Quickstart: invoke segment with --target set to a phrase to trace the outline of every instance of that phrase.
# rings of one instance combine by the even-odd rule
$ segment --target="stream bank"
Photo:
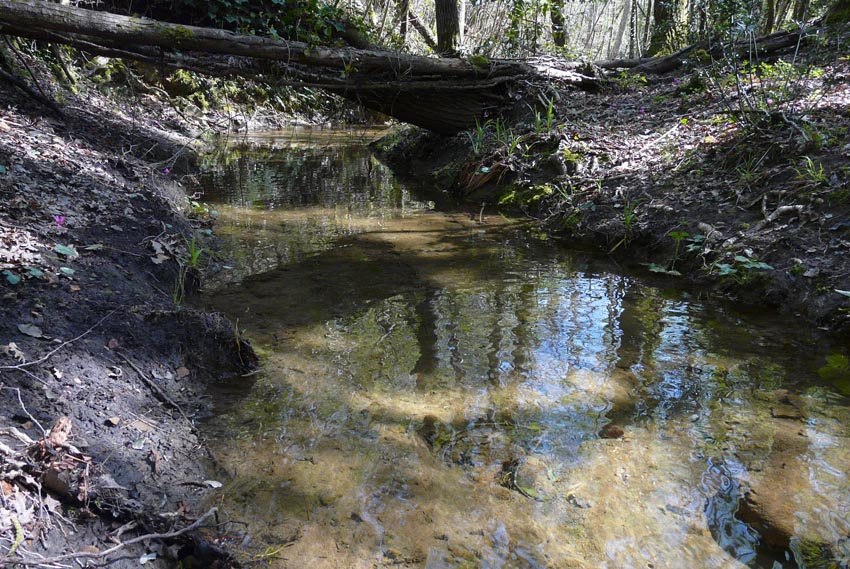
[[[850,144],[850,92],[847,87],[850,65],[838,48],[847,30],[834,30],[811,45],[796,48],[756,66],[729,67],[697,57],[679,72],[658,76],[632,75],[625,71],[611,79],[599,93],[560,88],[556,83],[535,86],[516,93],[515,109],[481,122],[477,128],[447,139],[407,128],[375,145],[378,153],[397,170],[425,178],[490,212],[495,208],[512,208],[543,221],[549,235],[572,245],[589,245],[609,252],[619,262],[643,264],[650,272],[694,284],[699,291],[716,291],[747,304],[768,304],[835,331],[850,331]]]
[[[183,303],[198,283],[198,274],[208,261],[210,213],[187,199],[184,191],[198,154],[193,132],[174,108],[153,97],[109,98],[85,81],[73,91],[58,86],[35,65],[41,84],[63,103],[59,117],[6,86],[0,92],[0,332],[0,566],[43,565],[52,559],[70,563],[109,562],[112,567],[220,566],[228,556],[216,543],[217,535],[182,530],[215,521],[201,509],[205,497],[216,485],[213,460],[193,421],[210,411],[204,395],[207,385],[249,372],[257,362],[252,350],[224,316],[191,309]]]

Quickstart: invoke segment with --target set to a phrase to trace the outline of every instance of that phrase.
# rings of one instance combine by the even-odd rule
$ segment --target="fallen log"
[[[639,58],[597,61],[593,64],[604,69],[630,69],[637,73],[660,74],[667,73],[681,67],[689,58],[704,52],[714,60],[720,60],[726,54],[733,54],[740,58],[747,58],[755,56],[764,57],[794,46],[822,30],[818,27],[811,27],[803,29],[790,31],[782,31],[748,41],[739,41],[732,44],[711,43],[707,41],[700,42],[686,47],[668,55],[648,58]]]
[[[239,34],[224,30],[174,24],[145,18],[131,17],[39,0],[0,0],[0,33],[63,43],[103,55],[138,60],[172,69],[180,68],[222,76],[245,76],[279,84],[296,84],[324,88],[405,121],[448,134],[471,127],[487,110],[509,102],[507,84],[520,80],[557,81],[561,84],[593,89],[595,80],[577,72],[575,66],[537,65],[522,61],[424,57],[385,50],[311,46],[306,43]]]

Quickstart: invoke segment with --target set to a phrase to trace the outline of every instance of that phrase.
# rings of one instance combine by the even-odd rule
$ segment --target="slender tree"
[[[619,57],[623,39],[625,35],[627,25],[632,19],[631,15],[632,9],[631,10],[632,0],[625,0],[617,31],[615,35],[615,42],[612,49],[610,51],[608,57],[613,58]]]

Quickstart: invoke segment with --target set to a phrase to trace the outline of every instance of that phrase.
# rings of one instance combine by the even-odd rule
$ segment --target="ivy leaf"
[[[22,279],[15,273],[5,269],[2,273],[6,279],[9,284],[14,285],[18,284]]]
[[[34,267],[26,266],[28,267],[24,267],[31,276],[38,278],[40,278],[44,276],[44,272],[39,269]]]
[[[54,249],[58,254],[66,256],[72,258],[79,256],[77,252],[73,247],[59,244],[57,244]]]
[[[66,275],[70,276],[74,274],[75,273],[74,269],[67,267],[60,267],[59,271]]]
[[[850,297],[850,291],[835,289],[835,292],[844,296]]]

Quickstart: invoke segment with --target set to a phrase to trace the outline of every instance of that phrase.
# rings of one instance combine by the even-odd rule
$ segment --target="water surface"
[[[215,393],[218,414],[206,427],[228,479],[217,502],[231,519],[243,521],[244,553],[279,567],[810,567],[817,558],[847,564],[850,509],[847,378],[845,349],[789,317],[761,310],[745,315],[720,302],[697,301],[693,292],[664,290],[596,256],[568,251],[540,237],[529,223],[506,219],[493,210],[455,210],[429,188],[397,178],[369,154],[362,143],[376,134],[299,130],[234,142],[204,171],[205,199],[221,213],[216,229],[232,262],[209,280],[207,302],[236,321],[264,357],[262,372]]]

